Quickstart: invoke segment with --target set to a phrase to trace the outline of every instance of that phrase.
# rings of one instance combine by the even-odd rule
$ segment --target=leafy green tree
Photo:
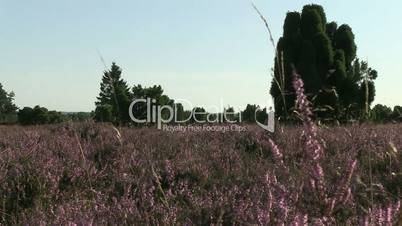
[[[47,119],[46,124],[55,124],[64,122],[68,120],[69,118],[65,115],[60,112],[54,111],[48,111],[47,114]]]
[[[2,85],[0,82],[0,123],[9,123],[11,118],[16,115],[16,112],[17,108],[13,102],[14,102],[14,93],[12,92],[9,93],[4,90]]]
[[[175,114],[175,116],[178,121],[184,121],[188,119],[189,119],[189,115],[187,115],[182,104],[180,103],[175,103],[174,106],[176,116]]]
[[[245,122],[255,122],[255,114],[257,107],[255,105],[247,104],[246,108],[241,112],[242,117],[242,121]]]
[[[229,106],[228,108],[225,108],[223,114],[225,115],[222,118],[222,122],[230,121],[231,122],[236,121],[238,119],[238,115],[235,114],[235,112],[234,108]]]
[[[75,113],[69,113],[67,114],[68,118],[75,122],[83,122],[91,119],[91,113],[85,112],[77,112]]]
[[[195,107],[192,111],[192,117],[191,122],[195,123],[202,122],[206,122],[207,118],[207,113],[205,109],[201,107]]]
[[[374,107],[371,111],[372,113],[372,119],[376,122],[381,123],[388,122],[392,120],[392,116],[393,112],[392,109],[384,105],[379,104],[375,106]]]
[[[132,96],[134,100],[139,99],[147,100],[148,98],[151,102],[150,103],[151,110],[150,114],[151,118],[157,119],[158,116],[154,116],[153,113],[152,108],[158,106],[164,106],[168,105],[169,106],[174,107],[174,101],[167,96],[163,94],[164,91],[160,85],[156,85],[149,87],[143,87],[140,85],[134,85],[132,89]],[[149,103],[138,103],[133,106],[133,115],[138,119],[147,119],[147,113],[148,109],[147,104]],[[162,117],[166,119],[170,116],[170,112],[164,111],[162,113]]]
[[[24,107],[23,109],[19,110],[18,115],[18,120],[20,124],[25,125],[30,125],[34,124],[33,121],[34,121],[33,116],[33,109],[29,107]]]
[[[360,109],[364,109],[364,111],[366,114],[370,111],[369,110],[371,104],[374,100],[376,91],[375,88],[374,81],[378,76],[378,72],[375,70],[369,67],[367,62],[363,61],[362,60],[359,64],[359,59],[355,60],[354,70],[352,74],[353,76],[353,81],[359,84],[360,84],[359,89],[359,95],[357,95],[359,106]],[[360,65],[360,68],[358,68],[358,65]]]
[[[182,120],[186,120],[186,123],[189,123],[194,122],[192,115],[192,110],[184,110],[183,115],[183,116]]]
[[[267,119],[268,117],[266,108],[262,109],[259,109],[259,106],[254,104],[253,105],[249,104],[244,108],[246,109],[241,112],[242,121],[251,123],[256,122],[257,119],[258,121],[259,122],[264,123]]]
[[[313,104],[316,118],[337,118],[341,119],[356,118],[367,115],[375,96],[375,89],[374,82],[378,73],[373,69],[368,67],[367,63],[356,58],[356,48],[355,37],[350,26],[344,24],[338,27],[337,23],[333,22],[328,23],[324,10],[321,6],[313,4],[304,6],[302,12],[289,12],[286,16],[283,29],[283,36],[279,40],[277,46],[277,54],[275,58],[274,75],[270,92],[274,101],[276,115],[280,118],[288,118],[294,111],[295,96],[292,84],[293,78],[292,73],[296,69],[305,83],[305,91],[308,97]]]
[[[100,86],[100,93],[97,98],[95,114],[95,119],[103,119],[103,121],[108,121],[121,124],[128,123],[130,120],[128,109],[130,104],[131,96],[130,91],[126,82],[121,78],[122,70],[116,63],[112,63],[111,69],[104,72]],[[105,113],[105,108],[109,108],[107,107],[111,106],[111,117],[104,117],[107,115],[96,115],[96,113]]]
[[[263,123],[267,122],[268,118],[268,116],[267,109],[265,108],[263,109],[262,109],[256,113],[256,120],[258,120],[258,122]]]
[[[34,106],[32,114],[33,113],[32,117],[33,121],[33,124],[38,125],[43,124],[47,124],[48,122],[48,109],[43,107],[38,106]]]
[[[397,122],[402,122],[402,106],[395,106],[393,110],[392,117],[393,120]]]
[[[241,112],[242,121],[245,122],[252,123],[257,121],[261,123],[264,123],[267,119],[268,118],[267,109],[265,108],[263,109],[259,109],[259,106],[254,104],[248,104],[245,109]]]
[[[33,107],[35,108],[25,107],[18,112],[18,120],[21,125],[33,125],[52,124],[59,123],[63,122],[67,120],[67,117],[61,113],[56,111],[50,111],[47,109],[43,107],[37,106]]]
[[[94,119],[99,122],[112,122],[113,120],[113,107],[114,106],[105,104],[106,105],[98,105],[95,110],[95,115]]]

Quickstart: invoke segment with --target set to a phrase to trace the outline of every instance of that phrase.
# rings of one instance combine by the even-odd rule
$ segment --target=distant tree
[[[294,111],[295,96],[292,84],[293,78],[292,74],[295,69],[301,76],[305,84],[305,91],[314,107],[316,118],[336,118],[345,119],[366,116],[375,96],[375,90],[374,81],[377,77],[377,71],[368,67],[368,63],[356,59],[356,51],[357,47],[352,29],[346,24],[339,26],[334,22],[327,23],[327,19],[322,6],[313,4],[304,6],[302,12],[289,12],[284,20],[283,35],[279,40],[277,46],[277,55],[275,59],[274,74],[270,92],[274,100],[276,115],[280,118],[288,118]]]
[[[256,120],[261,123],[263,123],[267,122],[268,118],[268,113],[266,108],[262,109],[258,111],[257,110],[256,116]]]
[[[206,122],[207,118],[207,113],[205,109],[201,107],[195,107],[192,111],[192,117],[191,122],[196,123],[202,122]]]
[[[69,118],[65,115],[60,112],[54,111],[48,111],[47,114],[47,119],[46,124],[55,124],[64,122],[68,120]]]
[[[18,115],[18,120],[20,124],[25,125],[30,125],[34,124],[33,113],[33,109],[29,107],[24,107],[23,109],[19,110]]]
[[[355,89],[359,91],[348,98],[353,99],[353,97],[357,97],[358,108],[354,110],[363,109],[363,115],[368,117],[370,106],[374,100],[375,94],[375,90],[374,81],[378,75],[377,71],[369,67],[367,61],[359,61],[359,59],[356,59],[353,64],[353,70],[351,70],[349,76],[351,83],[355,85]]]
[[[102,79],[99,96],[97,98],[95,114],[98,113],[105,113],[104,109],[111,107],[111,118],[105,118],[104,115],[95,115],[95,119],[103,119],[103,122],[107,120],[114,123],[124,124],[129,122],[130,120],[128,109],[131,101],[131,95],[127,84],[121,77],[122,71],[120,67],[116,63],[112,63],[111,69],[104,72]]]
[[[174,107],[174,101],[167,96],[163,94],[164,91],[160,85],[156,85],[149,87],[143,87],[140,85],[134,85],[132,89],[132,96],[134,100],[141,99],[145,100],[150,99],[150,103],[151,109],[156,106],[163,106],[167,105],[173,107]],[[138,119],[147,119],[147,114],[148,109],[147,107],[147,103],[138,103],[133,106],[133,115]],[[170,112],[163,111],[161,116],[165,119],[169,117]],[[153,116],[152,109],[150,117],[157,119],[158,116]]]
[[[12,92],[9,93],[4,90],[2,85],[0,82],[0,123],[11,123],[10,120],[10,119],[15,117],[17,108],[13,102],[14,102],[14,98],[15,94]]]
[[[43,107],[37,106],[36,105],[33,109],[32,114],[33,114],[31,118],[32,118],[33,122],[33,124],[38,125],[42,124],[46,124],[48,121],[48,109]]]
[[[242,111],[242,121],[245,122],[255,122],[255,114],[257,107],[255,105],[247,104],[247,105],[244,111]]]
[[[234,121],[238,119],[238,115],[235,114],[235,112],[234,108],[229,106],[228,108],[225,108],[223,114],[224,112],[225,117],[223,117],[223,122],[226,122],[226,120],[230,121]]]
[[[378,104],[371,110],[371,116],[374,121],[379,123],[383,123],[388,122],[392,120],[392,116],[393,112],[392,109],[384,105]]]
[[[393,110],[392,117],[393,120],[397,122],[402,122],[402,106],[395,106]]]
[[[267,120],[268,116],[266,110],[266,108],[262,109],[257,105],[254,105],[248,104],[245,109],[245,110],[241,112],[242,116],[242,121],[244,122],[248,122],[250,123],[258,121],[259,122],[263,123]]]
[[[193,122],[192,113],[192,111],[190,110],[184,110],[183,115],[184,116],[183,120],[186,120],[186,123],[190,123]]]
[[[134,85],[132,89],[132,95],[134,99],[144,99],[148,98],[156,100],[156,104],[159,105],[169,105],[173,104],[174,101],[168,97],[169,96],[163,94],[164,91],[160,85],[156,85],[149,87],[143,87],[140,85]]]
[[[85,121],[90,120],[92,116],[91,117],[91,113],[85,112],[77,112],[75,113],[69,113],[68,112],[67,117],[70,119],[75,122],[81,122]]]
[[[114,106],[105,104],[103,105],[98,105],[95,110],[95,114],[94,119],[98,122],[113,122],[113,107]]]
[[[25,107],[18,112],[18,120],[20,124],[25,125],[33,125],[52,124],[59,123],[63,122],[67,120],[67,117],[62,114],[62,113],[54,111],[48,111],[48,109],[38,106],[33,107],[35,108]]]
[[[176,103],[174,104],[175,112],[175,116],[178,121],[184,121],[188,119],[189,119],[189,115],[186,115],[186,111],[185,113],[184,108],[182,104],[180,103]]]

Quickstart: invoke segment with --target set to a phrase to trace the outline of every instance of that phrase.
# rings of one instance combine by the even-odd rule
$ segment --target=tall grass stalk
[[[269,40],[275,52],[276,65],[278,70],[279,76],[279,80],[276,78],[275,73],[275,69],[272,76],[272,78],[280,91],[283,103],[283,107],[285,118],[286,121],[287,116],[286,93],[285,88],[285,74],[283,56],[283,52],[279,53],[276,44],[275,40],[274,40],[272,32],[270,28],[267,20],[253,2],[252,1],[252,6],[259,16],[263,22],[266,29],[267,29],[269,37]]]

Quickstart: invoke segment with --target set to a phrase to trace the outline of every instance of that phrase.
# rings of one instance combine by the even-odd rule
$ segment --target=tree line
[[[378,78],[378,72],[369,66],[367,61],[360,60],[356,55],[357,47],[354,34],[352,28],[346,24],[339,25],[335,22],[328,22],[323,6],[313,4],[304,6],[301,12],[288,12],[283,25],[283,34],[276,45],[276,55],[274,60],[273,77],[270,90],[274,103],[275,113],[279,121],[294,121],[297,116],[294,112],[295,94],[292,83],[294,71],[300,74],[305,84],[306,93],[314,108],[314,119],[322,121],[336,121],[345,123],[358,120],[382,123],[401,121],[402,107],[397,106],[392,109],[384,105],[379,104],[371,108],[376,93],[374,81]],[[152,106],[172,106],[175,110],[175,117],[179,120],[188,119],[192,112],[199,113],[191,117],[189,123],[205,120],[207,113],[205,109],[201,107],[185,110],[182,104],[177,103],[166,95],[160,84],[145,88],[139,84],[130,88],[126,81],[122,77],[122,70],[116,63],[112,63],[111,68],[104,71],[100,85],[100,92],[95,103],[95,110],[90,113],[80,113],[68,114],[49,110],[41,106],[18,108],[14,103],[15,94],[11,92],[6,92],[0,84],[0,124],[6,124],[19,123],[23,125],[50,124],[71,120],[75,121],[92,120],[99,122],[108,122],[120,125],[136,125],[131,120],[128,109],[133,100],[149,98],[153,100]],[[265,121],[267,117],[266,109],[255,114],[258,106],[249,104],[243,111],[239,112],[237,117],[241,117],[244,122]],[[147,106],[145,102],[134,106],[131,113],[138,119],[145,119],[147,115]],[[209,116],[219,118],[225,112],[234,112],[233,108],[228,107],[224,112]],[[169,112],[162,112],[162,117],[166,117]]]
[[[129,106],[133,100],[140,99],[149,99],[153,100],[150,107],[159,106],[171,106],[174,110],[174,116],[178,121],[189,120],[186,122],[193,123],[199,121],[206,121],[208,116],[210,120],[219,121],[220,117],[223,113],[210,114],[203,107],[197,107],[186,111],[181,103],[176,103],[175,100],[164,94],[164,90],[160,85],[156,85],[149,87],[144,87],[139,84],[130,88],[127,83],[122,77],[122,69],[116,63],[112,63],[111,68],[104,72],[100,86],[100,92],[95,103],[96,107],[94,114],[94,119],[99,122],[109,122],[117,124],[134,124],[129,115]],[[260,106],[248,104],[244,111],[240,111],[241,116],[236,116],[246,122],[253,122],[256,120],[255,111]],[[141,120],[147,118],[148,107],[146,103],[138,103],[133,106],[132,112],[134,117]],[[267,117],[266,111],[262,110],[257,115],[257,120],[265,121]],[[228,107],[224,112],[230,112],[232,116],[231,120],[236,120],[235,112],[232,107]],[[161,116],[151,115],[151,118],[159,117],[168,118],[170,112],[162,112]]]
[[[168,105],[175,108],[176,118],[180,121],[188,119],[188,123],[194,123],[198,121],[204,121],[209,114],[211,120],[217,119],[219,122],[223,122],[221,115],[224,113],[229,113],[229,120],[233,121],[241,118],[242,122],[250,123],[255,121],[264,122],[267,120],[267,109],[257,110],[260,106],[253,104],[248,104],[245,109],[236,114],[233,107],[226,108],[223,113],[210,114],[203,107],[197,107],[186,111],[181,103],[177,103],[165,94],[163,89],[160,85],[156,85],[149,87],[144,87],[141,85],[135,85],[130,89],[125,81],[121,78],[122,70],[117,64],[113,63],[110,69],[104,72],[100,88],[100,92],[95,103],[96,109],[89,113],[82,112],[78,113],[64,113],[55,111],[51,111],[41,106],[18,108],[14,103],[15,94],[4,90],[0,83],[0,124],[9,124],[34,125],[51,124],[72,121],[81,122],[79,121],[93,120],[97,122],[107,122],[119,125],[137,125],[131,121],[129,114],[129,106],[132,101],[136,99],[153,99],[152,106],[161,106]],[[367,120],[379,123],[402,122],[402,106],[396,106],[392,109],[384,105],[378,104],[369,110],[370,116]],[[133,115],[139,119],[145,119],[147,116],[147,108],[146,103],[136,104],[133,110]],[[278,118],[282,116],[280,114],[276,113]],[[162,114],[162,117],[168,118],[168,116]],[[198,113],[192,115],[192,111]]]
[[[70,113],[65,113],[54,111],[49,110],[46,108],[38,105],[32,108],[30,107],[24,107],[20,109],[15,105],[14,100],[15,95],[14,92],[7,92],[0,82],[0,124],[12,124],[31,125],[54,124],[69,121],[83,121],[87,120],[91,118],[91,114],[86,112]]]
[[[134,85],[130,90],[127,84],[121,77],[122,69],[113,62],[111,69],[104,73],[101,85],[100,93],[97,99],[95,110],[89,113],[84,112],[74,113],[64,113],[50,110],[40,106],[18,108],[14,103],[15,94],[12,92],[7,92],[0,83],[0,124],[11,124],[32,125],[51,124],[72,121],[81,122],[79,121],[93,120],[99,122],[108,122],[123,125],[133,124],[128,114],[128,107],[133,99],[144,99],[148,98],[156,100],[153,105],[157,106],[168,105],[175,107],[177,115],[177,119],[181,120],[188,119],[192,111],[206,114],[198,114],[189,119],[189,123],[206,120],[207,112],[203,107],[197,107],[186,111],[181,103],[175,103],[175,101],[164,94],[164,90],[160,85],[156,85],[149,87],[144,87],[140,85]],[[384,105],[378,104],[373,107],[370,111],[370,116],[369,120],[379,123],[402,122],[402,106],[396,106],[392,109]],[[252,104],[248,104],[245,109],[240,112],[236,115],[233,107],[229,107],[223,111],[234,113],[229,115],[231,121],[236,120],[241,116],[243,122],[254,122],[257,120],[260,122],[265,122],[267,118],[267,109],[258,110],[260,106]],[[147,109],[146,104],[136,104],[133,113],[136,118],[141,119],[146,119]],[[216,118],[219,119],[222,113],[212,114],[212,119]],[[113,83],[113,87],[108,85]]]
[[[123,71],[116,63],[112,63],[111,69],[104,71],[100,87],[100,92],[95,103],[95,110],[89,113],[84,112],[74,113],[65,113],[47,109],[38,105],[33,107],[24,107],[20,109],[14,104],[15,93],[5,91],[0,83],[0,124],[42,125],[47,124],[53,124],[71,121],[80,122],[89,120],[99,122],[112,123],[118,125],[129,125],[140,126],[140,124],[135,124],[129,116],[129,106],[133,100],[140,99],[153,99],[152,106],[171,106],[175,109],[174,116],[178,121],[185,121],[188,123],[195,123],[199,121],[211,120],[222,123],[226,120],[235,121],[241,118],[242,122],[250,123],[255,121],[264,122],[268,117],[265,109],[258,111],[259,106],[254,104],[248,104],[244,110],[239,112],[235,112],[234,108],[229,106],[221,113],[209,113],[202,107],[194,107],[194,109],[185,109],[181,103],[177,103],[171,98],[165,94],[163,88],[159,85],[144,87],[139,84],[129,88],[127,83],[121,76]],[[146,103],[135,104],[132,110],[133,115],[138,119],[146,119],[148,109]],[[161,118],[169,118],[169,112],[162,112]],[[224,113],[229,113],[226,119],[222,115]],[[255,118],[256,111],[258,112]]]

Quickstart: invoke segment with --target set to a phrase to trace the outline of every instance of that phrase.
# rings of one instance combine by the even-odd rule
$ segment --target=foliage
[[[341,120],[358,119],[364,117],[368,118],[369,108],[375,97],[375,90],[374,81],[377,77],[377,71],[368,67],[367,63],[356,58],[356,48],[355,39],[352,29],[346,24],[339,26],[334,22],[327,23],[325,12],[321,6],[312,4],[304,6],[301,14],[297,12],[289,12],[284,20],[283,35],[277,43],[277,55],[275,59],[274,76],[270,92],[274,100],[276,114],[280,118],[288,118],[295,110],[294,102],[296,98],[292,84],[292,71],[296,68],[305,83],[306,94],[313,105],[315,113],[313,117],[321,119],[334,119]]]
[[[402,107],[400,106],[395,106],[393,110],[389,107],[385,106],[386,105],[376,104],[371,111],[371,117],[374,122],[381,123],[398,122],[402,122]]]
[[[97,122],[111,122],[117,124],[130,124],[131,120],[129,112],[129,107],[133,100],[143,99],[145,100],[149,99],[151,109],[155,106],[159,106],[166,105],[173,106],[174,102],[168,96],[163,94],[163,90],[161,86],[143,87],[140,85],[135,85],[130,89],[126,82],[121,78],[122,70],[116,63],[112,63],[111,69],[104,72],[101,85],[101,90],[96,103],[95,115],[94,117]],[[147,118],[147,112],[148,108],[147,103],[140,102],[134,105],[132,111],[135,118],[142,120]],[[162,117],[169,117],[169,112],[163,110]],[[151,111],[151,118],[153,118],[153,112]]]
[[[0,203],[7,203],[0,206],[0,223],[7,225],[106,225],[110,224],[129,225],[277,225],[282,223],[289,225],[295,221],[310,225],[318,225],[318,221],[328,225],[363,225],[366,220],[372,225],[386,225],[387,220],[396,223],[401,197],[402,171],[400,167],[402,143],[400,136],[402,129],[401,125],[381,125],[345,126],[328,129],[318,128],[312,131],[309,123],[302,127],[280,127],[275,135],[271,136],[257,127],[249,126],[247,132],[219,133],[203,132],[169,133],[149,128],[114,128],[106,124],[81,123],[32,127],[0,127],[0,165],[3,169],[0,175]],[[330,212],[325,212],[323,207],[334,198],[338,200]],[[318,160],[313,159],[315,147],[322,147]],[[316,164],[322,168],[324,174],[313,174]],[[351,165],[353,159],[357,159],[356,166]],[[323,187],[311,187],[315,184],[320,186],[323,180]],[[324,196],[320,196],[320,190],[324,191]]]
[[[259,106],[255,105],[248,104],[245,109],[245,110],[241,112],[242,116],[242,121],[244,122],[253,123],[251,122],[256,122],[256,120],[261,123],[263,123],[267,120],[268,116],[266,110],[266,108],[262,109],[259,108]]]
[[[37,106],[33,107],[35,108],[25,107],[18,112],[18,120],[21,125],[33,125],[52,124],[59,123],[63,122],[67,120],[66,116],[59,112],[54,111],[50,111],[47,109],[43,107]]]
[[[14,121],[13,119],[16,114],[16,112],[17,108],[13,102],[14,102],[14,98],[15,94],[13,92],[9,92],[9,93],[4,90],[2,85],[0,82],[0,124],[5,123],[11,123]]]
[[[192,117],[190,121],[190,122],[197,123],[202,122],[206,122],[208,114],[204,108],[200,107],[195,107],[192,111]]]
[[[393,120],[397,121],[398,122],[402,122],[402,106],[395,106],[393,111],[392,116]]]
[[[379,104],[375,106],[374,107],[372,110],[371,115],[374,121],[376,122],[380,122],[385,123],[383,122],[388,122],[391,120],[393,112],[392,109],[384,105]]]
[[[95,111],[95,115],[94,119],[98,122],[111,122],[114,120],[113,117],[113,107],[112,105],[108,105],[104,104],[105,105],[100,105],[96,107]]]
[[[228,121],[230,122],[239,121],[239,114],[235,112],[234,108],[229,106],[230,107],[228,107],[224,109],[222,114],[218,114],[218,119],[223,122],[227,122]]]
[[[127,83],[121,78],[122,70],[116,63],[112,63],[111,69],[104,72],[100,86],[100,93],[97,98],[95,114],[95,119],[105,122],[122,123],[120,124],[128,123],[130,119],[128,111],[131,100],[131,95]],[[111,110],[111,118],[108,114],[107,110]]]
[[[87,121],[92,119],[93,115],[91,113],[85,112],[76,112],[74,113],[67,113],[67,117],[73,121],[74,122],[82,122]]]
[[[169,106],[173,107],[175,102],[166,95],[162,93],[165,92],[160,85],[155,85],[151,87],[143,87],[139,84],[140,85],[134,85],[132,89],[132,94],[133,100],[140,99],[149,100],[150,108],[152,109],[157,106]],[[133,115],[138,119],[146,119],[147,117],[148,103],[137,103],[133,108]],[[169,118],[171,112],[163,111],[161,115],[164,119]],[[150,113],[151,119],[153,118],[157,120],[157,116],[153,116],[153,111]]]
[[[175,116],[179,123],[180,122],[187,121],[190,117],[191,116],[191,112],[189,111],[185,111],[183,105],[180,103],[175,103],[174,106],[175,112]]]

